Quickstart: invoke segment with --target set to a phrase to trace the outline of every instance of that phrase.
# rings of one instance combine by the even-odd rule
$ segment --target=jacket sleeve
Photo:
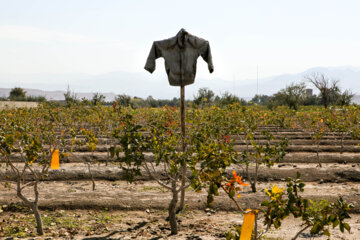
[[[214,70],[214,66],[213,65],[211,51],[210,46],[208,41],[206,41],[204,45],[204,46],[201,47],[200,52],[201,57],[203,58],[206,63],[207,61],[209,71],[211,74]]]
[[[162,57],[161,50],[160,46],[159,48],[159,44],[156,40],[153,44],[148,57],[144,68],[151,73],[154,72],[154,71],[156,67],[156,62],[155,60],[160,57]]]

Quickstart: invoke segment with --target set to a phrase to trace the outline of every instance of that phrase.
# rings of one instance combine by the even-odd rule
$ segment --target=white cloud
[[[83,35],[70,33],[61,32],[55,31],[26,26],[12,25],[2,25],[0,28],[0,39],[5,39],[21,41],[40,42],[40,43],[47,42],[52,42],[54,41],[59,42],[82,43],[90,43],[97,42],[97,40],[88,37]]]

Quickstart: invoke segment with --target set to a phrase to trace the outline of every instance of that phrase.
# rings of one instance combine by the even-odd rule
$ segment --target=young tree
[[[155,158],[155,162],[149,161],[150,162],[144,161],[144,167],[146,171],[153,179],[157,181],[159,185],[171,191],[172,197],[168,208],[169,220],[171,228],[171,234],[177,234],[176,207],[179,199],[178,196],[183,190],[190,186],[189,180],[186,177],[186,173],[183,169],[188,167],[192,154],[191,148],[184,152],[178,150],[181,145],[182,139],[180,134],[179,123],[175,120],[177,117],[177,112],[172,108],[168,108],[167,111],[160,112],[148,123],[149,139],[149,147]],[[160,170],[162,175],[169,179],[165,182],[155,173]]]
[[[214,100],[215,93],[211,90],[207,88],[201,88],[198,90],[198,94],[195,96],[193,101],[195,105],[210,105]]]
[[[192,186],[195,191],[199,191],[204,187],[208,187],[207,206],[212,208],[214,197],[219,195],[219,188],[223,188],[232,199],[235,195],[235,188],[226,188],[223,183],[227,181],[226,172],[227,168],[238,159],[238,154],[234,147],[235,140],[230,137],[235,130],[238,124],[236,112],[240,106],[236,104],[223,108],[214,107],[204,109],[199,115],[195,110],[189,113],[191,121],[194,123],[190,128],[189,135],[188,133],[190,143],[188,149],[195,153],[192,156],[191,160],[194,164],[188,168],[192,171]]]
[[[274,95],[275,101],[282,105],[286,105],[290,108],[296,110],[298,110],[299,105],[303,102],[306,96],[306,88],[305,83],[298,83],[300,84],[291,83],[290,85],[285,88],[280,90],[279,92]]]
[[[336,202],[330,202],[326,199],[320,200],[315,200],[303,198],[300,194],[304,189],[305,184],[303,182],[300,178],[300,174],[298,171],[296,179],[287,178],[288,181],[286,190],[278,187],[274,185],[271,190],[265,189],[265,192],[268,196],[269,200],[264,201],[260,204],[266,208],[264,212],[264,223],[268,229],[272,226],[279,228],[284,219],[291,215],[295,218],[301,218],[303,228],[291,239],[294,240],[298,238],[302,232],[310,228],[310,234],[316,234],[321,233],[330,238],[330,225],[333,229],[338,226],[341,232],[344,232],[345,228],[350,234],[351,226],[344,220],[351,218],[349,212],[353,207],[353,205],[346,203],[340,195]],[[282,197],[286,195],[286,199]]]
[[[260,105],[266,105],[268,102],[270,98],[268,95],[260,95],[256,94],[251,100],[252,103]]]
[[[262,131],[260,134],[266,138],[266,144],[264,145],[258,142],[254,137],[253,133],[248,133],[246,141],[250,141],[251,148],[249,148],[243,152],[241,156],[242,158],[239,164],[245,164],[245,169],[246,175],[249,181],[253,193],[257,191],[256,184],[257,186],[260,165],[265,165],[269,168],[273,166],[275,162],[276,163],[280,162],[284,157],[286,153],[286,148],[288,144],[288,139],[283,139],[278,143],[272,143],[275,139],[271,133],[267,131]],[[254,165],[255,172],[251,177],[249,166]]]
[[[116,158],[124,172],[124,178],[130,182],[134,180],[135,176],[140,175],[142,167],[158,184],[171,192],[172,197],[168,207],[169,220],[171,229],[171,234],[177,234],[178,231],[176,217],[176,207],[179,199],[178,197],[180,192],[190,186],[190,183],[182,184],[183,174],[183,166],[187,166],[191,155],[191,151],[178,152],[181,141],[181,137],[179,133],[179,124],[175,120],[178,116],[175,108],[168,107],[166,110],[154,111],[148,118],[145,125],[140,125],[131,112],[127,112],[128,108],[119,108],[115,105],[114,109],[118,112],[119,116],[118,126],[113,129],[112,135],[118,142],[110,148],[111,156]],[[151,151],[154,155],[155,160],[145,160],[144,152],[147,150]],[[149,133],[146,135],[142,134],[143,130]]]
[[[93,105],[102,104],[105,102],[105,98],[107,98],[102,94],[98,93],[94,93],[92,99],[92,101],[91,101]]]
[[[338,95],[340,96],[338,96],[336,104],[340,106],[347,106],[351,104],[351,102],[352,98],[356,95],[350,90],[346,90],[342,93]]]
[[[115,99],[116,102],[121,106],[127,107],[131,105],[131,97],[125,94],[120,94],[122,95],[117,95]]]
[[[297,119],[299,124],[303,129],[309,133],[313,142],[313,143],[316,147],[316,154],[319,168],[320,167],[322,167],[319,154],[320,148],[320,143],[324,136],[328,133],[329,129],[327,125],[326,126],[326,122],[325,115],[326,117],[325,111],[321,111],[319,112],[314,112],[310,114],[306,113],[306,112],[299,115],[298,114],[298,119]]]
[[[71,92],[70,87],[69,85],[67,88],[67,90],[65,94],[64,92],[64,96],[67,107],[68,106],[74,105],[74,104],[78,103],[77,95],[73,92]]]
[[[41,215],[38,208],[39,194],[39,184],[46,176],[51,163],[51,159],[55,149],[59,147],[59,140],[55,133],[55,128],[60,122],[58,116],[49,108],[45,107],[40,107],[35,110],[28,110],[20,109],[13,114],[9,115],[1,125],[0,132],[0,155],[5,162],[6,166],[10,168],[9,180],[15,182],[15,189],[18,197],[22,200],[24,204],[32,210],[36,219],[38,235],[43,235],[43,231]],[[27,196],[24,192],[24,188],[33,188],[33,192],[32,196]],[[20,159],[21,163],[14,163],[14,155]]]
[[[26,91],[23,91],[25,90],[19,87],[16,87],[14,88],[10,91],[9,98],[11,100],[16,100],[25,99],[26,97]]]
[[[152,96],[148,96],[146,99],[146,101],[147,105],[153,108],[158,107],[159,105],[159,101],[155,100]]]
[[[241,154],[241,158],[235,163],[241,166],[241,165],[245,165],[245,176],[247,177],[253,192],[256,192],[257,190],[256,186],[258,181],[258,175],[260,170],[260,166],[264,165],[270,168],[276,163],[280,162],[284,157],[286,153],[286,147],[288,146],[288,142],[287,138],[282,138],[278,143],[274,142],[275,138],[268,130],[259,130],[259,126],[265,123],[266,114],[265,112],[263,116],[250,110],[245,110],[241,113],[243,114],[243,119],[241,124],[237,130],[237,133],[240,139],[242,139],[245,144],[246,149],[243,150]],[[260,140],[262,137],[266,141],[264,145]],[[254,170],[253,175],[250,170],[251,166]]]
[[[236,103],[240,103],[241,105],[245,105],[248,103],[243,99],[241,99],[233,94],[232,94],[228,92],[224,92],[221,97],[218,101],[218,103],[220,106],[224,106],[229,105]]]
[[[319,73],[315,72],[304,77],[307,80],[315,86],[320,92],[321,101],[325,108],[327,108],[330,104],[335,102],[336,101],[336,97],[340,94],[339,81],[337,80],[330,80],[328,77],[321,73]]]

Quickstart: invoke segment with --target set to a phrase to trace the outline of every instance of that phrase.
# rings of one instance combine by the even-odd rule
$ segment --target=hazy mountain
[[[75,74],[36,74],[30,75],[0,74],[0,86],[4,88],[0,90],[0,96],[8,96],[10,89],[16,86],[26,88],[29,95],[39,95],[54,99],[63,99],[63,95],[69,85],[71,90],[76,92],[79,98],[85,97],[91,98],[93,93],[100,92],[107,96],[107,100],[112,100],[116,94],[125,94],[145,98],[151,95],[157,99],[171,99],[179,96],[179,87],[173,87],[169,85],[165,72],[159,70],[152,74],[145,72],[138,73],[114,72],[99,75]],[[294,74],[287,74],[258,79],[258,89],[256,79],[229,81],[222,79],[211,79],[197,78],[193,84],[186,87],[186,98],[192,98],[197,92],[199,88],[207,87],[212,90],[218,95],[227,91],[245,99],[251,99],[256,93],[270,95],[278,91],[293,82],[298,82],[303,81],[305,76],[313,72],[320,72],[332,79],[336,79],[340,80],[340,86],[344,89],[351,89],[355,94],[360,94],[360,67],[354,67],[346,66],[344,67],[320,67],[312,68],[300,73]],[[314,88],[309,83],[307,87]],[[41,89],[44,91],[38,90],[34,89]]]
[[[316,67],[307,70],[301,73],[293,74],[287,74],[266,78],[259,79],[259,94],[263,94],[270,95],[275,93],[293,82],[298,83],[304,80],[308,88],[313,88],[315,93],[316,91],[314,87],[311,83],[305,81],[305,76],[315,72],[323,73],[324,74],[331,79],[339,80],[339,84],[342,90],[349,89],[356,94],[360,94],[360,67],[335,67],[330,68],[320,67]],[[249,97],[256,95],[256,80],[249,80],[249,84],[245,84],[240,87],[239,91],[239,95]],[[246,92],[241,90],[242,89],[246,90]]]

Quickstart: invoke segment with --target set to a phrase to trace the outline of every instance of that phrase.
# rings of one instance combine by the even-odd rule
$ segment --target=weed
[[[163,193],[168,192],[170,191],[160,186],[144,186],[143,189],[139,189],[140,192],[149,191],[158,191]]]

